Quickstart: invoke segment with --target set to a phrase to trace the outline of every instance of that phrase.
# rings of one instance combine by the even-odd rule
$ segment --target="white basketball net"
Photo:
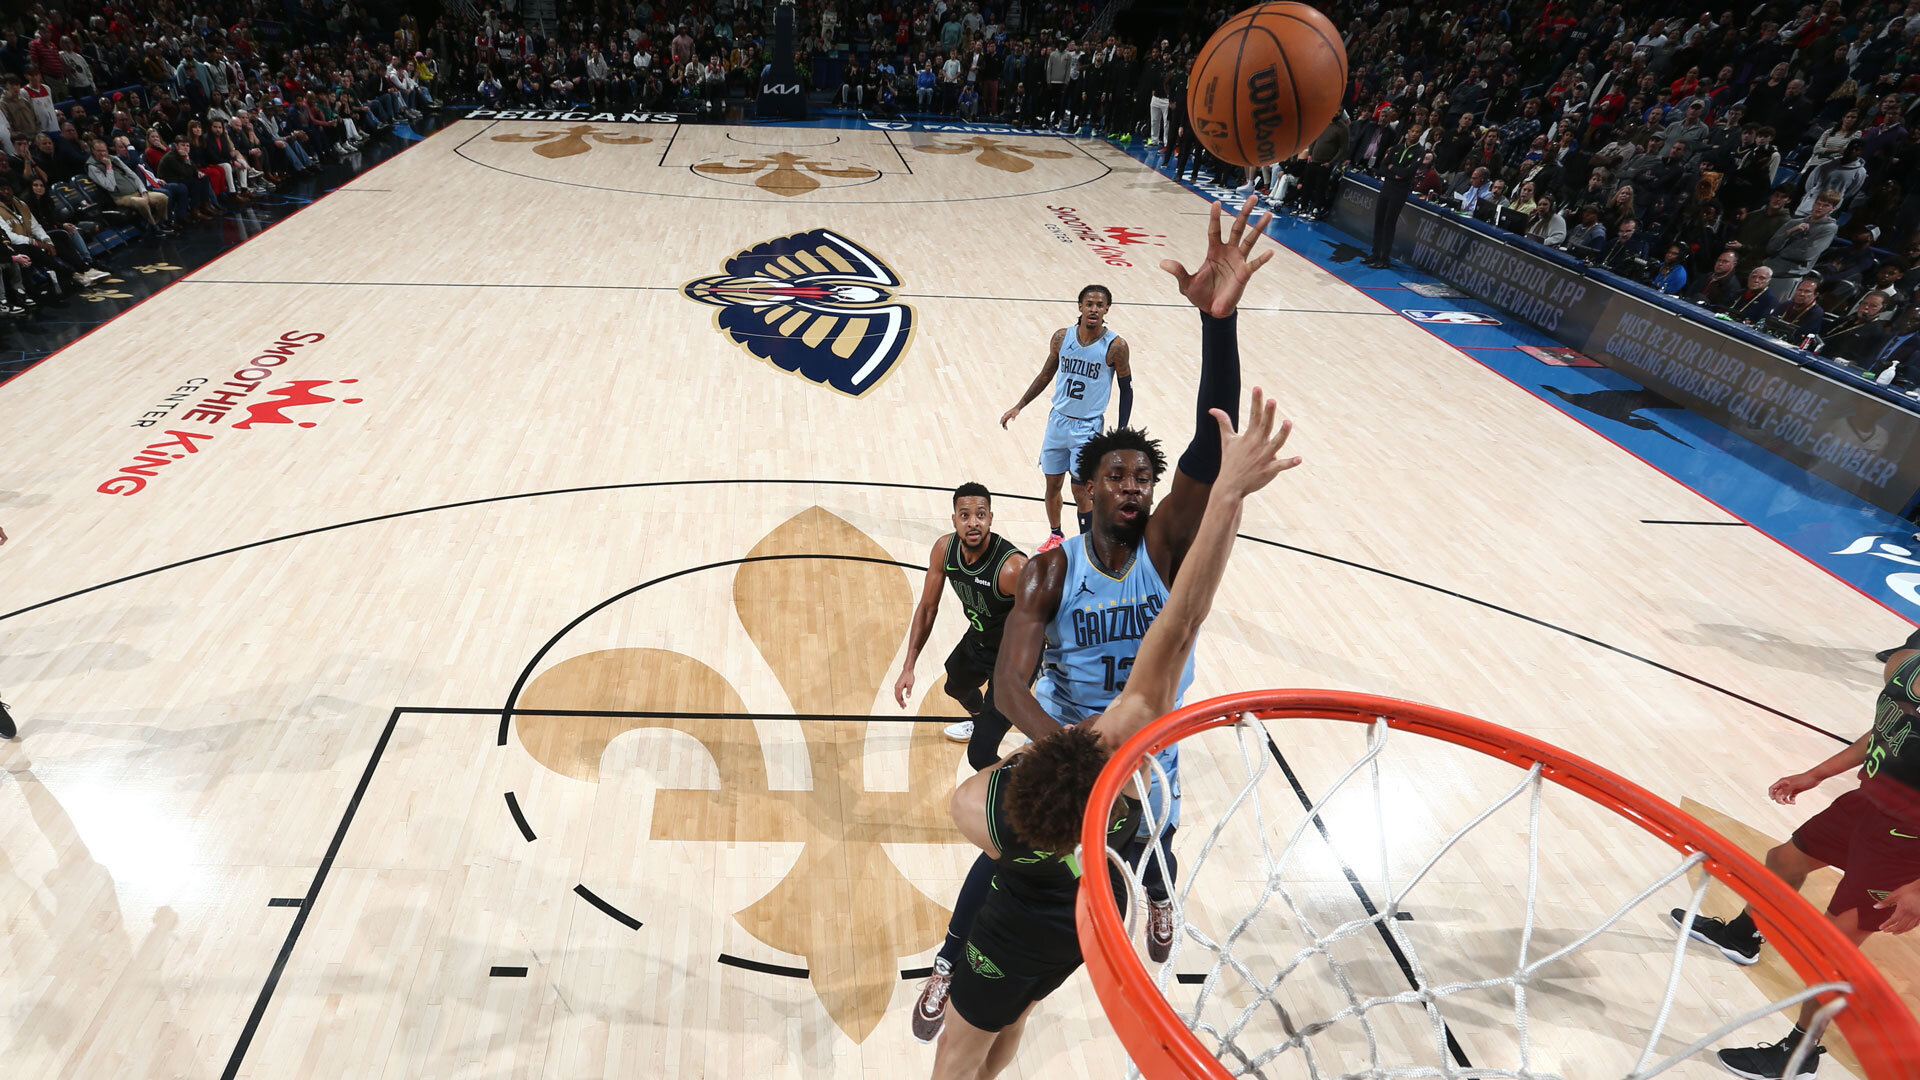
[[[1262,803],[1260,781],[1275,763],[1266,729],[1257,717],[1242,713],[1232,725],[1246,779],[1199,846],[1182,860],[1181,874],[1171,895],[1175,933],[1171,954],[1154,975],[1157,987],[1166,995],[1188,948],[1197,946],[1211,965],[1190,1008],[1172,1010],[1234,1076],[1297,1076],[1302,1066],[1312,1080],[1407,1077],[1560,1079],[1561,1074],[1537,1068],[1529,1031],[1529,985],[1555,965],[1613,928],[1643,903],[1705,862],[1704,853],[1689,854],[1571,943],[1543,955],[1535,955],[1541,808],[1545,780],[1538,762],[1517,783],[1453,834],[1401,884],[1387,878],[1387,895],[1367,917],[1321,926],[1282,878],[1326,805],[1359,775],[1369,778],[1383,873],[1389,873],[1379,759],[1391,727],[1380,717],[1369,728],[1366,751],[1303,816],[1276,852],[1267,825],[1279,815]],[[1396,914],[1437,863],[1471,831],[1508,804],[1528,799],[1527,868],[1524,918],[1509,968],[1481,978],[1442,982],[1429,973]],[[1229,823],[1243,809],[1256,817],[1261,877],[1257,902],[1218,940],[1186,918],[1196,879]],[[1739,1028],[1819,994],[1852,992],[1847,982],[1812,985],[1721,1024],[1682,1049],[1657,1060],[1655,1056],[1677,999],[1691,926],[1713,878],[1702,872],[1678,929],[1663,916],[1658,921],[1674,930],[1671,965],[1657,1012],[1637,1061],[1622,1077],[1631,1080],[1657,1076],[1705,1050]],[[1515,1068],[1459,1067],[1448,1052],[1447,999],[1469,991],[1503,990],[1511,996],[1519,1062]],[[1361,935],[1390,935],[1404,957],[1413,986],[1401,993],[1368,996],[1356,989],[1350,962],[1335,955],[1335,946]],[[1257,973],[1235,949],[1261,921],[1286,920],[1297,929],[1298,949],[1268,974]],[[1290,977],[1318,977],[1337,987],[1346,1004],[1327,1017],[1301,1023],[1278,997]],[[1177,881],[1164,865],[1158,843],[1135,869],[1109,848],[1109,858],[1127,878],[1126,924],[1131,940],[1145,902],[1145,870],[1156,863],[1164,881]],[[1397,1046],[1378,1029],[1376,1013],[1392,1007],[1422,1009],[1431,1027],[1428,1047]],[[1327,1061],[1312,1037],[1345,1022],[1359,1025],[1365,1039],[1365,1061]],[[1791,1077],[1846,999],[1841,995],[1822,1007],[1785,1071]],[[1238,1005],[1217,993],[1229,969],[1253,992]],[[1164,822],[1150,801],[1144,801],[1147,833],[1157,837]],[[1150,755],[1145,760],[1164,790],[1172,790],[1163,767]],[[1421,1063],[1394,1059],[1420,1053]]]

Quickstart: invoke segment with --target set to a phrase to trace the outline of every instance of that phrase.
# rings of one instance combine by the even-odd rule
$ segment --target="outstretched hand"
[[[1300,465],[1303,459],[1298,456],[1283,458],[1279,456],[1291,432],[1291,422],[1277,418],[1277,403],[1266,398],[1262,389],[1254,387],[1247,422],[1239,432],[1234,431],[1231,418],[1221,409],[1210,410],[1220,428],[1221,448],[1221,466],[1213,487],[1214,491],[1244,496],[1259,491],[1282,472]]]
[[[1799,794],[1817,787],[1820,782],[1819,778],[1803,772],[1780,778],[1769,787],[1768,795],[1774,802],[1784,804],[1793,804]]]
[[[1210,216],[1209,239],[1205,261],[1191,274],[1178,260],[1163,260],[1160,267],[1176,277],[1180,292],[1202,312],[1220,319],[1233,313],[1250,277],[1274,255],[1271,249],[1250,260],[1248,256],[1264,233],[1267,217],[1252,220],[1258,196],[1249,196],[1235,219],[1230,233],[1223,238],[1221,226],[1221,203],[1214,202]]]
[[[1920,925],[1920,880],[1894,890],[1874,905],[1877,910],[1892,910],[1892,914],[1886,918],[1880,929],[1888,934],[1903,934]]]

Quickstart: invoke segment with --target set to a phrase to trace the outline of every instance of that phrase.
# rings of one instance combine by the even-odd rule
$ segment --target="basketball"
[[[1187,106],[1189,120],[1200,144],[1223,161],[1244,166],[1261,166],[1291,157],[1322,133],[1340,107],[1347,76],[1347,57],[1339,33],[1325,15],[1309,5],[1285,0],[1251,7],[1227,20],[1200,49],[1189,79]]]

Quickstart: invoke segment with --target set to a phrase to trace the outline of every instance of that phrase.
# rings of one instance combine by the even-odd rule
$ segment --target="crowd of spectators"
[[[824,88],[832,105],[882,116],[915,114],[1128,133],[1145,114],[1144,99],[1134,108],[1145,65],[1138,48],[1112,37],[1086,41],[1099,9],[1091,0],[993,3],[802,0],[795,4],[794,65],[804,85]],[[559,3],[556,25],[543,29],[493,5],[455,20],[444,36],[446,55],[474,75],[474,94],[485,104],[532,106],[596,105],[689,112],[753,93],[771,60],[775,4],[762,0],[705,0],[672,4],[579,1]]]
[[[1920,375],[1920,307],[1913,301],[1920,282],[1920,0],[1845,3],[1829,0],[1821,5],[1773,2],[1738,10],[1684,14],[1654,3],[1574,5],[1561,2],[1333,9],[1346,35],[1352,75],[1344,112],[1314,149],[1286,169],[1304,182],[1286,194],[1312,211],[1325,210],[1331,186],[1313,181],[1336,165],[1378,173],[1390,156],[1415,162],[1414,194],[1767,330],[1903,384]]]
[[[0,316],[18,317],[106,276],[104,235],[165,236],[257,199],[278,185],[350,155],[375,134],[432,106],[432,86],[440,75],[433,59],[416,47],[420,32],[406,16],[383,28],[342,5],[328,21],[278,22],[286,7],[261,0],[143,4],[78,0],[56,10],[39,5],[0,21],[0,242]]]
[[[559,0],[549,21],[532,20],[519,3],[449,3],[426,28],[397,7],[344,0],[73,0],[56,8],[40,4],[0,18],[0,224],[8,257],[0,262],[0,316],[15,316],[105,275],[104,230],[167,235],[247,202],[356,149],[368,138],[448,98],[482,104],[689,109],[752,93],[770,62],[775,0],[697,0],[672,6],[647,0]],[[883,114],[907,110],[1114,130],[1128,129],[1141,67],[1130,45],[1078,45],[1098,11],[1092,1],[1012,0],[1004,9],[976,4],[802,0],[797,4],[794,61],[803,81],[838,72],[834,101]]]
[[[1045,126],[1064,131],[1129,132],[1144,113],[1133,92],[1144,69],[1138,48],[1110,36],[1098,42],[1076,42],[1070,28],[1002,41],[988,23],[989,36],[964,42],[953,48],[926,48],[848,65],[835,101],[845,108],[867,108],[884,117],[910,112],[971,121],[991,119],[1025,127]],[[949,12],[946,28],[960,27]],[[978,9],[967,12],[968,19],[979,19]],[[942,44],[953,36],[943,30]]]
[[[1797,326],[1829,355],[1879,370],[1913,339],[1920,274],[1920,0],[1765,2],[1748,9],[1675,15],[1650,0],[1589,6],[1550,0],[1486,0],[1456,7],[1342,0],[1325,8],[1345,37],[1351,75],[1340,118],[1297,158],[1264,178],[1270,198],[1323,214],[1340,168],[1378,171],[1391,153],[1418,150],[1415,194],[1779,333]],[[775,0],[557,0],[551,22],[531,21],[516,3],[449,3],[429,27],[350,0],[314,0],[295,6],[264,0],[80,0],[59,11],[36,7],[0,27],[0,225],[15,256],[4,268],[9,312],[34,279],[54,287],[99,271],[70,202],[51,197],[59,182],[85,176],[116,209],[161,233],[248,199],[447,97],[477,103],[691,110],[751,94],[771,61]],[[908,113],[1092,131],[1146,143],[1174,172],[1251,185],[1248,174],[1207,158],[1184,119],[1185,78],[1200,42],[1240,4],[1200,1],[1132,41],[1108,31],[1093,0],[797,0],[794,63],[802,80],[839,106],[882,116]]]
[[[1703,12],[1677,19],[1650,1],[1597,6],[1529,0],[1440,6],[1338,3],[1326,7],[1346,39],[1352,75],[1340,119],[1280,175],[1267,176],[1269,192],[1324,213],[1338,168],[1376,169],[1403,142],[1423,150],[1416,193],[1640,280],[1782,333],[1790,323],[1832,356],[1875,366],[1907,337],[1880,332],[1904,324],[1920,275],[1920,0],[1809,6],[1777,1],[1739,12]],[[1231,187],[1249,177],[1206,156],[1184,120],[1185,76],[1204,38],[1240,5],[1198,3],[1138,42],[1104,32],[1090,41],[1098,10],[1092,3],[804,0],[796,5],[796,69],[838,106],[881,116],[915,114],[1094,132],[1143,141],[1180,175],[1208,172]],[[599,104],[683,109],[749,93],[769,61],[773,5],[765,0],[704,0],[674,5],[583,0],[560,4],[559,26],[544,36],[494,7],[440,31],[439,43],[486,101],[527,105]],[[838,81],[816,79],[816,65],[831,57]]]

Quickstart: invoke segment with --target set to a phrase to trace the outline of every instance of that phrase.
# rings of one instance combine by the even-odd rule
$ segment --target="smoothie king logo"
[[[1129,267],[1134,265],[1123,248],[1137,245],[1164,246],[1165,235],[1151,233],[1141,229],[1125,226],[1096,227],[1084,221],[1075,207],[1047,206],[1056,220],[1047,224],[1047,229],[1061,241],[1071,243],[1076,240],[1089,246],[1095,255],[1108,266]]]
[[[316,427],[320,414],[315,407],[335,404],[361,404],[362,398],[352,395],[357,380],[299,379],[261,391],[263,385],[280,377],[276,369],[295,357],[300,349],[325,340],[323,333],[287,331],[225,380],[216,384],[208,378],[189,379],[134,423],[134,427],[151,428],[172,420],[179,426],[162,429],[163,438],[136,450],[131,461],[95,489],[104,494],[129,496],[144,490],[161,469],[206,451],[212,442],[227,433],[283,426],[305,429]],[[185,406],[176,419],[172,410]]]

